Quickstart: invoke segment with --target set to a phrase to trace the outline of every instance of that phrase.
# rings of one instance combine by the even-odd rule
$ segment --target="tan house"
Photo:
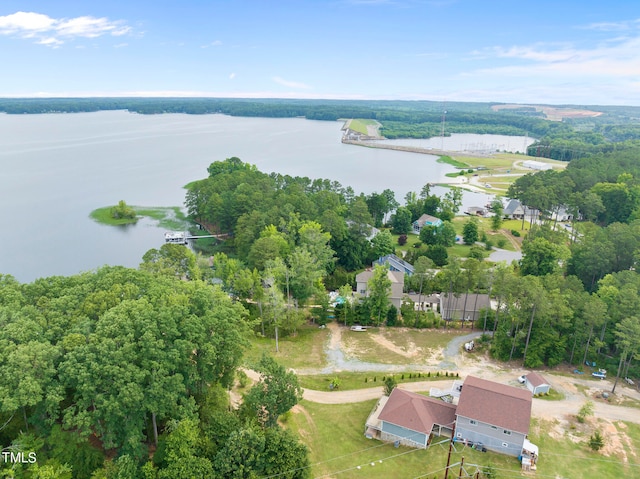
[[[391,290],[389,298],[391,303],[397,308],[399,309],[402,303],[404,283],[404,273],[397,271],[388,271],[387,273],[388,277],[391,282]],[[373,269],[368,269],[356,275],[356,292],[363,296],[368,296],[368,282],[373,276]]]

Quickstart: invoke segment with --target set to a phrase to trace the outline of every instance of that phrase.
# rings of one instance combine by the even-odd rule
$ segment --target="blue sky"
[[[640,105],[640,11],[636,1],[564,0],[296,0],[95,0],[18,1],[4,0],[0,3],[0,51],[3,55],[0,97],[43,96],[185,96],[434,100],[439,101],[490,101],[528,103],[613,105]]]

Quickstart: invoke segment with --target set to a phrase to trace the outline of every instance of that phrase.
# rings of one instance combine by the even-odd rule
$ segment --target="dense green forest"
[[[460,133],[527,135],[538,140],[527,150],[529,155],[567,161],[595,154],[634,148],[640,144],[640,108],[617,106],[574,106],[564,105],[559,107],[588,109],[602,113],[596,117],[550,121],[530,107],[493,111],[491,107],[500,104],[494,103],[415,101],[242,99],[186,98],[53,98],[49,99],[0,99],[0,112],[16,114],[91,112],[105,110],[127,110],[133,113],[148,114],[176,113],[195,114],[224,114],[234,116],[259,117],[302,117],[312,120],[332,121],[349,118],[376,119],[382,124],[381,134],[388,138],[427,138],[442,135],[443,119],[446,123],[445,134]]]
[[[193,255],[179,245],[166,245],[159,257],[147,259],[141,271],[110,266],[77,276],[45,278],[23,286],[8,276],[0,276],[0,445],[8,454],[37,454],[36,464],[13,464],[8,460],[0,463],[1,477],[34,478],[186,478],[263,476],[285,472],[281,477],[307,477],[307,449],[274,421],[302,397],[296,378],[266,356],[255,367],[262,375],[262,381],[248,392],[241,409],[230,413],[227,390],[236,376],[251,325],[244,308],[219,289],[194,278],[190,281],[182,281],[184,261]]]
[[[439,292],[466,298],[473,293],[488,293],[498,306],[484,312],[474,326],[494,333],[489,352],[499,360],[519,360],[528,368],[595,361],[620,377],[637,376],[640,347],[640,278],[635,270],[640,253],[640,186],[634,150],[574,159],[564,171],[546,171],[519,178],[508,192],[542,214],[523,241],[523,260],[510,265],[485,262],[483,248],[473,244],[484,236],[473,217],[465,221],[463,235],[469,257],[452,254],[456,232],[451,222],[460,207],[460,192],[454,188],[442,198],[432,194],[428,185],[397,202],[391,190],[362,196],[332,180],[264,173],[235,157],[210,164],[207,177],[189,184],[186,203],[191,219],[213,231],[230,235],[213,249],[210,259],[199,258],[184,246],[167,244],[146,253],[138,270],[110,266],[72,277],[51,277],[22,285],[9,276],[0,277],[0,441],[7,451],[38,454],[37,464],[1,465],[4,476],[23,478],[140,478],[145,479],[259,476],[308,477],[307,449],[276,421],[301,398],[297,378],[267,356],[251,367],[261,373],[262,381],[247,391],[238,409],[230,408],[227,388],[243,374],[238,372],[250,335],[272,337],[277,351],[279,337],[293,333],[307,320],[322,324],[329,320],[327,289],[338,289],[347,301],[333,312],[340,323],[415,327],[457,328],[461,325],[415,309],[407,298],[399,312],[388,302],[389,281],[384,267],[376,267],[369,285],[371,294],[363,299],[353,295],[354,275],[377,257],[393,252],[411,230],[411,222],[426,212],[444,219],[443,227],[422,230],[419,241],[404,257],[415,265],[416,274],[406,280],[406,289],[423,295]],[[573,228],[559,227],[553,216],[564,205],[574,213]]]

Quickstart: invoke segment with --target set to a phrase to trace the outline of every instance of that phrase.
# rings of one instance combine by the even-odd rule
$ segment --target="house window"
[[[366,290],[364,289],[360,290],[359,293],[363,295],[366,294]]]
[[[475,420],[470,419],[472,420],[469,421],[470,425],[475,425],[473,426],[477,425],[477,421]]]
[[[509,446],[508,443],[504,442],[502,443],[502,447],[508,448],[507,447]]]
[[[503,430],[503,433],[506,435],[511,435],[511,431],[507,430]]]

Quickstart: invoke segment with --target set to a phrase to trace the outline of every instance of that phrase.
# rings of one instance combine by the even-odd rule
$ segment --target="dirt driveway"
[[[532,414],[536,417],[552,420],[560,420],[576,414],[587,400],[594,401],[594,417],[610,421],[625,421],[640,423],[640,409],[616,405],[599,397],[603,391],[609,392],[613,384],[611,380],[602,381],[586,376],[570,375],[546,371],[542,373],[553,389],[564,395],[564,399],[555,401],[533,398]],[[461,351],[461,345],[470,339],[466,336],[454,339],[443,352],[448,362],[455,363],[456,370],[463,378],[470,375],[517,387],[523,387],[517,381],[517,377],[530,371],[520,368],[514,369],[507,365],[490,360],[486,355],[466,354]],[[360,402],[378,398],[382,395],[383,388],[379,386],[371,388],[345,391],[330,391],[304,390],[304,399],[323,404],[334,404]],[[400,388],[415,392],[427,392],[433,387],[444,389],[451,387],[452,380],[399,383]],[[640,401],[640,391],[619,381],[616,391],[616,400],[626,399]],[[330,326],[332,335],[328,347],[335,349],[341,347],[341,327],[332,322]],[[389,349],[395,351],[396,347],[392,344]],[[381,341],[377,343],[384,346],[385,342]]]

